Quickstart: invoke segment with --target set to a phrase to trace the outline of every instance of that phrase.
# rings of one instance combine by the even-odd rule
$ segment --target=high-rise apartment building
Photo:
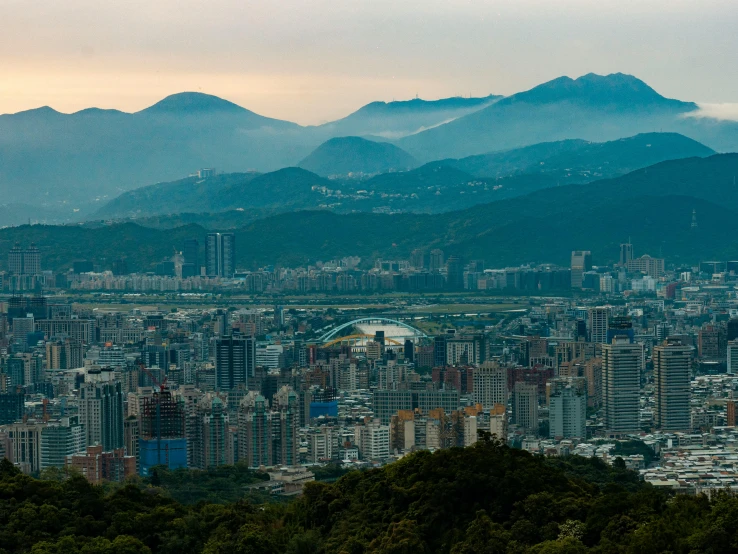
[[[40,250],[33,244],[27,248],[22,248],[17,242],[9,252],[8,257],[8,271],[15,275],[37,275],[41,273]]]
[[[485,410],[491,409],[497,404],[506,405],[508,396],[507,375],[507,369],[499,366],[498,364],[491,362],[486,362],[474,371],[474,382],[473,389],[474,402],[481,404]]]
[[[192,436],[193,466],[199,469],[206,469],[227,464],[227,437],[228,419],[223,401],[216,395],[209,393],[198,400],[193,416],[194,421],[191,427]]]
[[[87,446],[101,445],[105,451],[123,448],[124,444],[124,396],[120,382],[97,380],[102,372],[90,370],[86,376],[92,379],[81,384],[79,391],[79,420],[85,429]]]
[[[256,341],[254,337],[246,337],[242,335],[234,334],[215,339],[215,386],[218,391],[230,391],[240,385],[247,386],[249,378],[254,376],[254,372],[256,365]]]
[[[591,251],[572,251],[571,258],[571,287],[574,288],[581,289],[583,284],[583,277],[584,273],[590,270],[592,266],[591,257]]]
[[[265,397],[254,391],[250,391],[240,402],[238,417],[238,438],[239,460],[247,462],[248,467],[255,468],[272,465],[273,458],[272,451],[272,415]]]
[[[612,339],[611,343],[602,345],[602,393],[603,399],[606,431],[611,435],[622,435],[639,431],[640,385],[640,376],[643,358],[643,345],[631,343],[629,338],[625,336],[617,336]]]
[[[210,233],[207,235],[206,250],[206,272],[208,276],[215,277],[232,278],[235,272],[235,234],[231,233]]]
[[[429,267],[430,271],[440,271],[444,266],[444,254],[442,250],[438,249],[434,249],[430,251],[429,260]]]
[[[586,439],[587,382],[585,377],[565,377],[550,379],[547,385],[549,389],[549,438],[573,438]]]
[[[668,339],[653,349],[653,357],[655,393],[655,403],[654,422],[657,427],[665,431],[688,431],[691,427],[690,390],[691,372],[691,348],[677,339]]]
[[[140,420],[139,461],[139,471],[141,475],[148,476],[151,468],[161,465],[174,469],[187,467],[187,450],[185,404],[184,399],[173,397],[170,391],[164,389],[144,398]]]
[[[464,287],[464,268],[461,259],[456,256],[450,256],[446,262],[446,274],[447,286],[452,289],[460,289]]]
[[[514,387],[513,396],[513,419],[515,424],[526,430],[534,433],[538,433],[538,386],[535,384],[531,384],[523,382],[516,382]]]
[[[274,396],[273,405],[272,428],[273,450],[274,464],[282,466],[293,466],[299,464],[299,398],[296,392],[289,386],[283,386]]]
[[[412,268],[420,270],[424,268],[425,264],[424,263],[424,252],[420,249],[416,249],[412,251],[410,258],[410,264]]]

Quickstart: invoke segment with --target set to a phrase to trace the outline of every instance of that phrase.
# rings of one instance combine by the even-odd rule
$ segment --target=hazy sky
[[[318,123],[341,117],[370,101],[458,95],[509,94],[561,75],[620,72],[633,73],[667,96],[709,103],[738,102],[738,2],[732,0],[209,0],[0,0],[1,37],[0,42],[0,114],[46,105],[66,112],[93,106],[131,111],[141,109],[169,94],[189,89],[219,95],[264,115],[305,123]]]

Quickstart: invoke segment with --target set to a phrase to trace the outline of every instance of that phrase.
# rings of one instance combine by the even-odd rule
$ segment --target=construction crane
[[[154,386],[159,388],[159,392],[163,393],[166,389],[167,379],[168,381],[168,376],[165,374],[161,384],[149,369],[145,367],[145,365],[142,360],[139,359],[137,362],[138,367],[150,378]]]

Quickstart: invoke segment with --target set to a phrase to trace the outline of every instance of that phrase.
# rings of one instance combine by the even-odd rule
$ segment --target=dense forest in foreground
[[[203,552],[208,554],[313,553],[467,554],[521,553],[635,552],[713,553],[734,552],[738,546],[738,499],[727,492],[708,497],[672,496],[640,482],[636,474],[626,470],[619,459],[613,468],[598,460],[575,457],[557,459],[534,456],[487,438],[470,448],[417,453],[380,469],[349,473],[333,484],[315,483],[308,486],[303,496],[286,504],[254,504],[249,502],[180,504],[163,488],[132,483],[114,490],[93,486],[80,476],[40,480],[21,474],[5,460],[0,465],[0,552],[30,552],[37,554],[107,553],[132,554],[155,552],[178,554]]]

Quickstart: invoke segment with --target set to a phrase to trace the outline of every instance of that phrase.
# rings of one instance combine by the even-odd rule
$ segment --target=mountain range
[[[287,168],[266,174],[250,173],[223,174],[203,179],[196,177],[139,188],[123,194],[102,206],[92,217],[96,219],[124,219],[197,212],[212,214],[234,210],[250,212],[246,220],[252,221],[254,214],[263,215],[299,209],[329,208],[341,213],[369,211],[435,213],[467,208],[474,205],[516,196],[544,188],[617,176],[664,160],[711,155],[714,151],[682,135],[651,133],[604,143],[570,140],[539,145],[456,160],[452,159],[431,162],[407,171],[392,171],[366,176],[359,168],[369,169],[384,160],[395,160],[397,165],[411,164],[412,159],[394,146],[353,137],[329,140],[305,159],[301,168]],[[329,179],[308,171],[305,167],[327,174],[344,176]],[[350,170],[358,172],[366,178],[346,177]]]
[[[252,268],[267,264],[293,265],[349,255],[395,259],[407,257],[414,248],[441,248],[448,254],[457,254],[466,259],[483,258],[492,267],[534,262],[567,264],[572,249],[591,249],[595,265],[615,261],[619,244],[630,236],[638,254],[662,255],[677,263],[692,263],[704,258],[731,259],[738,257],[738,154],[720,154],[707,157],[666,161],[618,177],[585,184],[551,187],[525,195],[440,214],[393,214],[361,213],[339,214],[329,210],[301,211],[271,215],[235,228],[239,267]],[[34,242],[41,248],[45,266],[57,269],[68,267],[74,259],[91,259],[102,267],[109,267],[115,258],[126,257],[134,270],[145,271],[183,245],[184,238],[204,239],[205,227],[192,222],[171,229],[157,229],[128,222],[90,228],[83,226],[23,226],[0,230],[0,250],[7,250],[17,241]],[[691,225],[694,209],[699,223],[696,229]]]
[[[602,142],[654,131],[677,132],[720,152],[738,150],[738,122],[701,118],[697,104],[665,98],[637,78],[620,74],[602,76],[591,74],[575,79],[563,77],[507,97],[462,98],[371,103],[340,120],[323,125],[305,126],[265,117],[223,99],[199,93],[178,93],[134,114],[94,108],[67,115],[46,107],[0,117],[0,185],[5,203],[26,203],[70,218],[92,213],[119,194],[151,183],[171,181],[203,167],[215,167],[222,173],[269,172],[298,164],[329,139],[350,136],[395,144],[420,164],[450,158],[457,159],[536,144],[573,139]],[[403,153],[400,160],[367,166],[370,173],[411,163]],[[386,149],[400,156],[400,150]],[[328,175],[322,166],[319,173]]]

